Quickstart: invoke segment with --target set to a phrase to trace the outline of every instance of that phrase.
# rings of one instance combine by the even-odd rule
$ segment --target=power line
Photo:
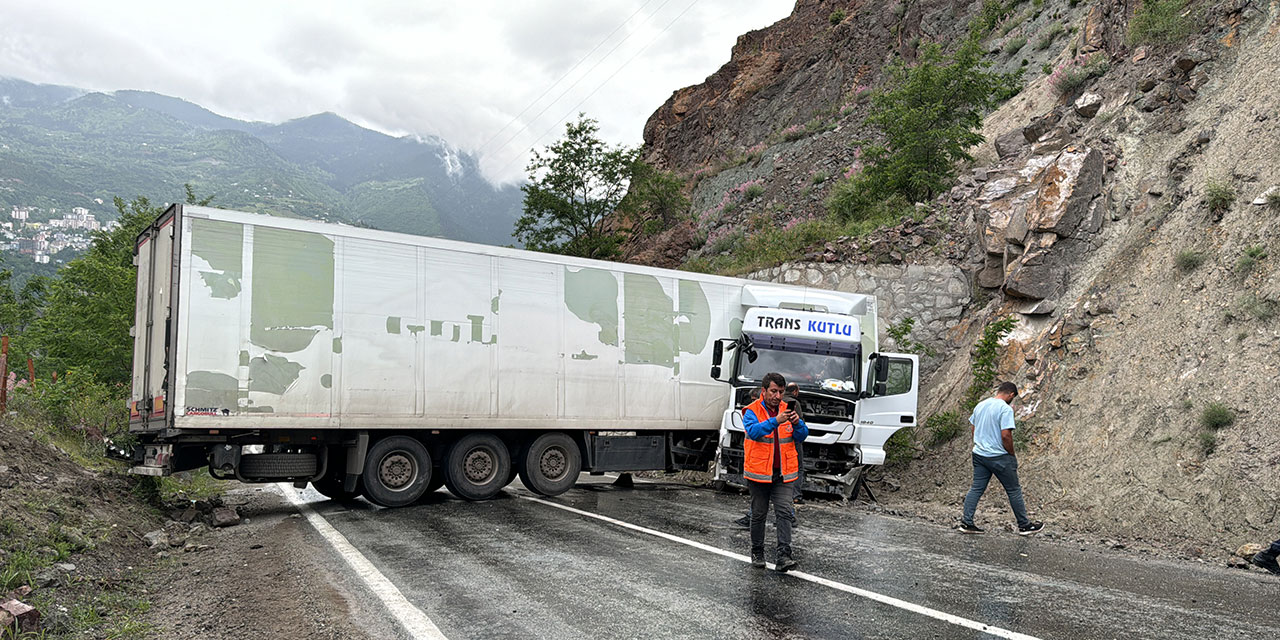
[[[642,5],[599,42],[569,69],[500,129],[474,151],[477,156],[500,135],[563,81],[575,70],[646,7],[656,0],[646,0]]]
[[[567,87],[550,102],[531,118],[529,122],[532,123],[542,116],[545,112],[553,106],[570,91],[589,75],[594,69],[598,67],[623,44],[633,36],[636,32],[632,32],[625,38],[619,42],[612,48],[608,52],[580,77]],[[503,150],[509,145],[522,133],[531,125],[527,123],[504,141],[497,149],[495,153]],[[662,4],[658,6],[650,17],[645,19],[645,24],[663,8],[671,0],[664,0]],[[647,44],[641,51],[648,46]]]
[[[647,44],[639,50],[581,100],[563,117],[541,134],[534,139],[535,145],[550,132],[559,126],[583,104],[602,88],[628,65],[647,50],[651,46],[672,26],[701,0],[692,0],[688,6],[670,22]],[[500,174],[509,169],[522,158],[518,157],[502,167]]]

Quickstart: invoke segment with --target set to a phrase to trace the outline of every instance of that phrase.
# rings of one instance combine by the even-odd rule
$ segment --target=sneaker
[[[786,572],[796,567],[798,563],[793,558],[788,555],[784,555],[779,557],[776,563],[776,571],[781,572]]]
[[[764,553],[762,550],[758,552],[752,552],[751,557],[751,565],[756,568],[764,568],[766,564]]]
[[[1027,536],[1040,532],[1044,527],[1044,522],[1034,521],[1024,526],[1019,526],[1017,530],[1018,535]]]
[[[1266,570],[1274,574],[1280,574],[1280,563],[1277,562],[1277,557],[1271,553],[1265,552],[1254,554],[1251,559],[1251,563],[1256,566]]]
[[[959,532],[966,534],[982,534],[986,531],[971,523],[967,523],[961,522],[958,528]]]
[[[733,524],[745,528],[750,528],[750,515],[745,515],[740,518],[733,521]]]

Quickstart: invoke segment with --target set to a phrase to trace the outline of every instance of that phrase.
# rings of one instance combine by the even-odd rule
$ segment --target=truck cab
[[[885,463],[884,443],[901,428],[915,426],[918,388],[918,356],[876,352],[876,306],[874,296],[808,290],[802,299],[768,286],[746,286],[743,296],[744,318],[740,335],[718,340],[713,353],[712,377],[728,384],[732,390],[721,421],[715,480],[742,486],[744,428],[741,411],[757,397],[764,374],[775,371],[799,388],[799,410],[810,431],[802,446],[804,490],[850,498],[865,466]]]

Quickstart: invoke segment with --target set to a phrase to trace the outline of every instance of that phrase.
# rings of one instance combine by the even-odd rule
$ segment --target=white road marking
[[[316,530],[350,566],[401,625],[415,640],[448,640],[424,612],[408,601],[397,587],[374,567],[351,543],[306,502],[301,499],[291,484],[277,483],[275,487],[294,505],[298,508],[308,521]]]
[[[1041,640],[1036,637],[986,624],[875,592],[863,589],[800,571],[790,571],[788,575],[884,604],[959,626],[995,636],[1012,640]],[[743,554],[733,552],[678,536],[538,498],[520,495],[519,498],[595,519],[735,560],[750,563],[750,558]],[[769,562],[768,567],[772,569],[776,566]]]

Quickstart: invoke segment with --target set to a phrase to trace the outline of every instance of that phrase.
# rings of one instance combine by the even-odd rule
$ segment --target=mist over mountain
[[[276,124],[231,119],[182,99],[144,91],[125,90],[103,93],[0,77],[0,211],[16,206],[64,210],[84,206],[101,218],[114,218],[112,198],[146,196],[155,201],[182,201],[184,183],[190,183],[200,196],[214,195],[214,205],[278,215],[360,224],[379,229],[493,244],[512,244],[511,230],[521,208],[522,194],[517,185],[495,186],[482,177],[476,160],[438,137],[394,137],[359,126],[329,112]]]

